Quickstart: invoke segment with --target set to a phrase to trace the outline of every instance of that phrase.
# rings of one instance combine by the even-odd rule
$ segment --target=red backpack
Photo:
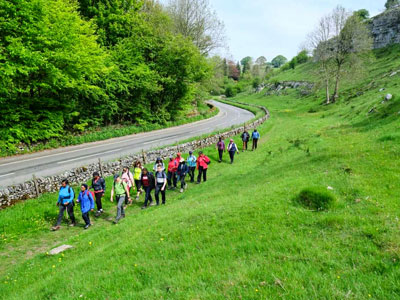
[[[93,191],[88,191],[87,189],[86,193],[87,191],[87,195],[89,198],[89,192],[92,196],[92,199],[95,200],[95,195]]]

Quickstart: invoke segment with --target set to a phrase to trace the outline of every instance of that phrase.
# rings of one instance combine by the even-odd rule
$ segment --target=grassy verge
[[[108,219],[115,215],[115,206],[106,203],[107,215],[88,230],[64,227],[56,234],[48,231],[56,216],[55,195],[46,195],[37,200],[31,200],[0,212],[0,227],[5,240],[0,246],[0,297],[6,299],[273,299],[398,299],[400,292],[400,220],[399,183],[400,152],[398,116],[400,103],[396,97],[391,102],[381,103],[381,85],[395,96],[400,94],[397,78],[378,75],[374,89],[360,83],[353,89],[344,91],[350,95],[362,90],[363,95],[346,98],[334,105],[323,107],[320,95],[300,98],[294,90],[283,96],[241,95],[234,100],[267,106],[271,113],[271,119],[259,128],[262,138],[258,151],[239,153],[233,165],[216,163],[217,155],[213,146],[204,150],[212,159],[207,184],[191,185],[185,193],[168,192],[166,206],[141,211],[138,204],[129,208],[126,219],[114,227]],[[330,192],[334,200],[327,210],[319,211],[303,206],[297,200],[303,190],[322,190]],[[70,244],[75,247],[63,255],[49,256],[45,254],[53,245]],[[385,64],[382,57],[371,69]],[[377,70],[369,75],[384,74],[388,70]],[[376,113],[368,113],[370,106],[376,106]]]
[[[24,145],[24,150],[17,152],[11,152],[6,149],[0,149],[0,157],[9,156],[19,154],[23,154],[62,147],[82,144],[92,142],[104,140],[112,138],[125,136],[138,133],[145,132],[171,127],[177,126],[210,118],[217,115],[219,111],[218,108],[214,107],[210,109],[208,105],[204,104],[199,107],[199,111],[197,115],[173,122],[169,122],[165,124],[150,124],[140,125],[118,126],[110,126],[91,130],[87,130],[84,134],[79,135],[67,134],[60,139],[55,138],[48,141],[35,144],[29,147]]]

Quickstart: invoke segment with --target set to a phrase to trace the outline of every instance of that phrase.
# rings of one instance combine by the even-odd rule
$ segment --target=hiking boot
[[[184,191],[184,189],[182,187],[180,190],[180,193],[183,193]]]
[[[54,226],[50,229],[53,231],[56,231],[60,229],[60,226],[56,225],[58,226]]]
[[[95,216],[95,217],[99,217],[100,216],[102,212],[100,211],[96,211]]]
[[[142,206],[141,209],[144,210],[142,209],[147,209],[147,206]]]
[[[86,224],[88,225],[85,225],[84,229],[86,230],[87,229],[92,225],[90,224]]]
[[[113,221],[113,224],[118,224],[119,220],[118,221],[117,219]]]
[[[68,226],[71,227],[75,227],[76,225],[76,223],[72,223]]]
[[[196,182],[196,184],[200,184],[200,182]]]

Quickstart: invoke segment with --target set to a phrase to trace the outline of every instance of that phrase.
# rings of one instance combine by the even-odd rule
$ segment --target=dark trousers
[[[151,205],[149,204],[153,201],[151,193],[152,189],[150,186],[143,186],[143,188],[145,192],[145,199],[144,206]]]
[[[167,177],[168,187],[171,187],[172,183],[175,188],[177,187],[177,179],[176,172],[172,172],[168,171]]]
[[[186,183],[185,181],[186,173],[185,175],[181,175],[179,176],[179,180],[181,184],[181,187],[182,189],[185,188]]]
[[[207,178],[207,169],[202,168],[204,167],[199,166],[199,171],[197,179],[197,183],[198,181],[200,184],[201,180],[202,175],[203,177],[203,181],[206,182]]]
[[[195,172],[196,167],[189,167],[189,171],[190,181],[193,182],[194,182]]]
[[[75,219],[73,208],[74,207],[72,202],[71,202],[66,206],[60,203],[59,208],[59,214],[58,216],[56,225],[59,226],[61,223],[64,213],[65,210],[67,210],[67,212],[70,218],[72,223],[75,223],[76,220]]]
[[[231,162],[232,164],[234,162],[234,158],[236,151],[229,151],[229,154]]]
[[[95,193],[95,197],[97,208],[98,211],[102,210],[102,199],[103,193]]]
[[[219,158],[220,163],[222,160],[224,150],[218,150]]]
[[[90,225],[90,221],[89,212],[85,212],[87,213],[82,213],[82,217],[86,225]]]
[[[117,206],[117,214],[116,219],[117,221],[121,219],[123,217],[125,217],[124,205],[126,196],[126,194],[122,195],[118,195],[116,196]]]
[[[248,141],[243,141],[243,150],[248,150]]]
[[[165,189],[163,190],[161,190],[163,186],[163,184],[161,185],[156,185],[155,192],[155,197],[157,205],[159,204],[159,194],[161,191],[162,199],[162,204],[165,204],[166,200],[166,193]]]
[[[257,149],[258,141],[258,139],[253,139],[252,148],[252,150]]]

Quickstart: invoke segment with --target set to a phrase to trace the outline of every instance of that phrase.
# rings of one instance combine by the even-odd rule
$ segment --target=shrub
[[[226,87],[225,91],[225,95],[228,97],[235,97],[237,93],[237,89],[234,87],[230,85]]]
[[[301,191],[297,196],[295,200],[302,205],[307,208],[320,211],[325,210],[329,208],[334,204],[335,200],[335,196],[324,188],[313,187],[311,188],[306,188]]]

